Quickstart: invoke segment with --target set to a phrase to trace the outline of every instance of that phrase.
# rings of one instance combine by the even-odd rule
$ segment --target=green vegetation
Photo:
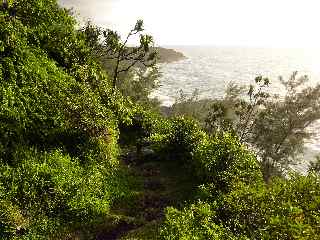
[[[110,84],[106,74],[92,56],[90,46],[87,45],[85,34],[76,30],[76,23],[66,10],[60,8],[55,1],[46,0],[42,1],[16,1],[7,9],[0,11],[0,117],[1,121],[0,132],[0,164],[1,172],[0,181],[1,211],[1,238],[12,238],[20,236],[23,238],[46,239],[50,236],[62,235],[66,232],[79,227],[83,223],[98,221],[109,213],[111,203],[127,190],[121,186],[122,179],[116,176],[120,174],[118,159],[119,150],[118,143],[118,123],[130,122],[130,111],[126,106],[126,100],[119,95],[111,93]],[[13,8],[16,16],[11,15]]]
[[[319,163],[315,162],[306,176],[284,172],[308,135],[306,127],[319,118],[319,87],[303,88],[304,78],[298,79],[296,74],[288,81],[283,82],[288,91],[284,98],[276,98],[264,91],[270,82],[260,77],[256,78],[257,87],[250,86],[247,101],[242,98],[243,88],[235,86],[230,87],[224,100],[197,100],[197,93],[190,99],[181,95],[180,102],[174,105],[170,117],[160,116],[157,102],[148,98],[150,91],[156,87],[159,74],[152,49],[152,37],[141,34],[139,47],[127,47],[127,40],[122,41],[115,31],[102,30],[89,23],[82,29],[78,29],[76,21],[67,10],[60,7],[55,0],[20,0],[1,5],[0,13],[0,235],[0,239],[317,239],[320,234],[320,188]],[[128,38],[143,31],[142,21],[138,21]]]
[[[95,26],[88,22],[82,30],[86,38],[86,43],[91,47],[91,53],[113,80],[112,85],[113,91],[115,88],[123,95],[130,98],[134,102],[146,107],[157,109],[159,106],[159,102],[155,99],[149,99],[148,96],[154,88],[158,87],[158,80],[160,73],[157,65],[155,64],[158,58],[156,49],[153,47],[153,39],[150,35],[143,34],[143,24],[142,20],[138,20],[135,26],[128,34],[125,40],[122,40],[117,32],[109,29],[102,29]],[[138,34],[140,37],[139,46],[135,47],[130,47],[126,45],[131,38],[137,37]]]
[[[229,85],[224,98],[221,100],[197,100],[197,95],[196,91],[190,98],[182,94],[177,102],[172,108],[172,114],[178,116],[182,115],[191,117],[197,119],[205,130],[210,134],[218,134],[225,131],[233,133],[239,137],[240,142],[250,147],[257,155],[262,169],[265,181],[269,181],[273,176],[285,174],[285,170],[289,169],[291,164],[297,163],[302,152],[304,141],[313,135],[308,130],[308,126],[320,119],[320,84],[312,87],[306,85],[308,78],[305,76],[299,77],[297,72],[294,72],[288,80],[280,79],[285,91],[284,96],[272,95],[268,88],[270,83],[268,79],[260,76],[255,79],[255,85],[245,86],[239,86],[233,83]]]
[[[286,95],[282,98],[271,96],[266,90],[270,81],[261,77],[256,78],[256,86],[250,86],[245,100],[246,88],[231,83],[227,91],[225,98],[221,100],[197,100],[197,91],[189,98],[182,93],[176,104],[172,107],[171,114],[176,116],[183,115],[198,119],[202,128],[207,132],[209,141],[197,140],[193,143],[189,139],[196,135],[179,127],[186,135],[179,140],[180,143],[196,144],[196,147],[188,147],[190,156],[183,158],[192,160],[187,166],[197,164],[192,170],[193,176],[202,176],[199,182],[198,201],[180,209],[172,208],[167,209],[165,220],[161,228],[161,239],[317,239],[319,235],[319,218],[320,214],[319,193],[319,160],[311,164],[310,172],[306,177],[298,174],[285,174],[284,169],[288,169],[289,165],[297,161],[296,156],[302,148],[304,139],[310,137],[307,127],[312,123],[319,119],[319,85],[312,87],[304,87],[303,83],[307,81],[306,77],[298,78],[296,71],[288,81],[281,81],[287,90]],[[259,158],[258,160],[246,152],[243,143],[254,150]]]
[[[319,235],[319,176],[311,175],[307,177],[296,176],[289,180],[278,179],[272,183],[270,187],[239,185],[236,190],[224,195],[223,199],[207,202],[200,202],[182,210],[178,210],[171,208],[167,209],[167,216],[161,231],[162,239],[317,239]]]

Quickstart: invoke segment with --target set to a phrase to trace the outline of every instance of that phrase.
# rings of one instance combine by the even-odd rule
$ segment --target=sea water
[[[150,95],[156,97],[161,101],[163,105],[169,106],[173,104],[178,95],[179,90],[183,90],[184,93],[190,94],[196,89],[198,89],[200,98],[222,98],[229,83],[232,82],[242,85],[248,85],[254,82],[255,77],[261,75],[269,78],[271,82],[270,89],[272,93],[283,94],[285,90],[279,81],[279,75],[285,79],[289,78],[294,71],[298,71],[300,76],[307,75],[310,80],[308,84],[313,85],[320,83],[320,49],[300,49],[278,48],[226,47],[181,46],[170,46],[167,48],[172,48],[183,53],[187,58],[177,62],[160,64],[160,68],[162,75],[159,88]],[[316,123],[308,129],[316,135],[311,139],[306,141],[303,159],[307,162],[314,159],[315,155],[320,154],[320,124]],[[298,166],[304,170],[306,167],[306,163]]]

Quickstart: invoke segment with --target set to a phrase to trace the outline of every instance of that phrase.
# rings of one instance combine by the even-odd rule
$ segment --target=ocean
[[[165,48],[171,48],[183,53],[187,58],[177,62],[160,64],[160,68],[162,75],[159,88],[151,94],[151,97],[157,97],[163,105],[169,106],[173,104],[180,89],[185,93],[190,94],[196,89],[198,89],[200,98],[223,98],[228,83],[233,82],[242,85],[248,85],[253,82],[256,76],[261,75],[269,78],[271,82],[270,89],[272,93],[283,94],[284,90],[279,81],[279,75],[286,79],[295,71],[298,71],[299,75],[307,75],[310,80],[308,84],[313,85],[320,83],[320,49],[300,49],[278,48],[226,47],[181,46],[168,46]],[[310,131],[317,134],[305,143],[305,150],[303,156],[305,162],[297,166],[304,172],[307,162],[314,159],[315,155],[320,154],[320,122],[310,127]]]

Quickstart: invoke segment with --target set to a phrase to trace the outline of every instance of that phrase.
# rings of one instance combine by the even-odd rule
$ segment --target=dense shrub
[[[205,138],[198,145],[193,154],[192,163],[194,166],[194,172],[203,183],[208,183],[218,191],[226,192],[229,191],[240,182],[248,184],[254,183],[257,184],[262,184],[262,175],[257,160],[254,155],[247,150],[245,146],[240,143],[236,137],[231,134],[225,133]]]
[[[0,14],[0,21],[1,25],[0,32],[0,75],[1,79],[0,92],[0,118],[2,123],[0,127],[0,141],[1,157],[8,160],[16,145],[22,143],[42,146],[55,141],[56,133],[77,131],[88,136],[111,136],[115,133],[117,117],[126,119],[128,112],[123,99],[109,96],[108,80],[96,64],[90,60],[89,49],[85,44],[82,35],[75,30],[74,22],[69,15],[52,1],[47,7],[44,0],[41,5],[37,0],[32,11],[40,14],[49,14],[41,24],[41,17],[31,15],[23,19],[23,5],[33,6],[27,1],[22,1],[17,4],[17,18],[8,18],[5,12]],[[76,50],[67,58],[76,61],[81,60],[81,67],[78,62],[70,65],[66,64],[62,65],[56,58],[51,56],[49,49],[54,48],[50,43],[34,44],[29,40],[30,36],[37,38],[51,39],[51,35],[68,42],[53,41],[58,52],[69,45],[81,47],[87,51],[87,56],[81,58],[80,52]],[[46,31],[35,31],[35,27],[30,22],[32,18],[36,18],[39,26],[47,26]],[[51,26],[68,26],[68,29],[62,29],[60,34],[51,33]],[[35,9],[40,6],[50,8],[43,12]],[[67,38],[63,35],[69,32],[73,33],[73,38]],[[50,10],[53,3],[54,7]],[[19,14],[22,14],[20,19]]]
[[[289,179],[275,179],[270,186],[265,185],[263,179],[257,159],[245,148],[233,134],[223,133],[211,136],[204,134],[193,121],[180,118],[172,121],[169,125],[169,131],[152,135],[152,139],[159,144],[161,151],[168,154],[171,161],[177,161],[191,169],[192,177],[200,184],[198,197],[206,202],[193,204],[182,210],[167,208],[166,217],[161,232],[162,239],[316,239],[319,234],[319,216],[320,212],[319,191],[319,176],[315,175],[303,176],[293,176]]]
[[[229,240],[242,239],[239,237],[236,238],[234,234],[229,230],[223,227],[223,225],[215,222],[215,210],[211,205],[207,203],[200,202],[196,204],[192,204],[189,208],[185,208],[180,211],[176,209],[171,207],[166,209],[166,218],[162,226],[161,231],[161,239],[170,240],[205,240],[209,239],[216,240]]]
[[[65,10],[59,7],[56,0],[13,1],[7,9],[1,7],[0,12],[0,160],[0,236],[9,239],[15,236],[28,239],[46,239],[60,232],[68,231],[79,224],[87,224],[109,213],[110,204],[127,191],[122,184],[122,173],[118,171],[118,122],[131,122],[132,111],[130,102],[117,93],[111,94],[109,79],[91,54],[91,50],[83,33],[77,29],[75,19]]]
[[[143,141],[147,141],[146,139],[149,137],[152,132],[153,127],[154,123],[159,116],[151,111],[147,110],[140,106],[135,104],[132,104],[133,107],[131,112],[132,114],[130,121],[121,123],[119,123],[120,137],[120,143],[124,144],[125,145],[134,145],[138,143],[136,142]]]
[[[237,233],[243,233],[251,239],[317,239],[320,233],[320,194],[319,185],[320,181],[319,176],[311,175],[306,177],[302,176],[294,176],[289,180],[280,179],[274,180],[271,186],[262,188],[243,186],[226,196],[219,211],[221,221],[225,222],[226,226],[232,229]]]
[[[274,180],[270,186],[257,186],[253,185],[239,184],[237,189],[235,189],[218,200],[207,203],[201,203],[195,204],[181,211],[173,209],[167,209],[166,219],[162,228],[163,239],[188,239],[229,239],[219,234],[229,232],[228,236],[237,236],[233,239],[318,239],[320,232],[320,194],[319,185],[320,181],[319,176],[313,175],[308,176],[293,176],[290,180],[280,179]]]
[[[171,161],[175,161],[192,172],[193,178],[197,179],[202,183],[210,183],[213,187],[222,192],[228,191],[239,181],[247,183],[262,183],[262,175],[257,160],[237,139],[234,135],[226,133],[213,136],[206,135],[196,123],[196,122],[190,119],[180,118],[176,118],[171,121],[162,122],[163,127],[156,130],[157,132],[151,135],[151,139],[153,142],[153,147],[157,153]]]
[[[9,201],[9,205],[14,204],[23,215],[29,220],[31,229],[35,223],[43,218],[56,221],[58,220],[62,223],[75,224],[94,220],[98,216],[105,215],[108,211],[111,202],[116,196],[116,187],[113,182],[116,169],[112,169],[113,173],[108,172],[110,167],[107,163],[81,165],[78,161],[58,150],[48,153],[42,153],[35,150],[29,150],[21,149],[15,156],[15,168],[4,164],[1,168],[2,173],[0,179],[1,185],[5,192],[2,192],[3,198]]]
[[[175,118],[171,120],[157,122],[159,126],[154,127],[154,132],[150,138],[153,143],[154,149],[165,158],[173,161],[178,162],[185,166],[190,166],[192,155],[195,150],[205,136],[204,132],[201,131],[196,122],[191,119],[181,117],[179,118]]]

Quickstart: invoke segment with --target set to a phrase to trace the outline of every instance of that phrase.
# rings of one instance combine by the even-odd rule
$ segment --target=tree
[[[205,119],[205,128],[210,132],[222,132],[220,131],[236,132],[241,142],[246,141],[253,125],[252,119],[257,113],[262,105],[269,96],[269,94],[263,90],[269,85],[269,79],[259,76],[255,78],[255,84],[258,86],[250,85],[248,91],[245,86],[240,86],[232,82],[228,85],[224,99],[221,101],[213,101]]]
[[[304,140],[313,135],[307,130],[310,125],[320,118],[320,85],[313,87],[307,87],[304,85],[308,80],[307,76],[298,77],[298,73],[294,72],[288,81],[280,78],[281,83],[285,88],[285,94],[282,99],[277,95],[269,95],[267,88],[269,84],[269,79],[260,77],[256,78],[256,87],[251,85],[247,94],[248,101],[244,101],[242,96],[243,92],[236,87],[226,95],[225,99],[220,102],[224,109],[230,109],[235,117],[231,119],[231,128],[239,137],[242,142],[249,145],[258,155],[264,175],[264,179],[268,182],[273,175],[280,174],[292,164],[296,163],[298,159],[297,156],[303,151]],[[215,118],[210,118],[210,111],[206,122],[213,123],[217,123],[218,118],[222,123],[226,118],[223,114]]]
[[[89,45],[91,49],[91,53],[95,59],[99,61],[104,70],[113,78],[113,89],[116,87],[122,95],[130,98],[134,102],[152,108],[158,109],[160,103],[155,99],[150,99],[149,95],[151,91],[159,86],[158,80],[161,75],[159,68],[155,63],[158,57],[156,48],[151,47],[152,41],[152,37],[143,37],[140,34],[140,46],[136,47],[132,47],[126,46],[125,42],[128,42],[130,37],[133,37],[143,31],[142,26],[142,21],[138,21],[134,29],[128,34],[126,41],[122,42],[121,41],[119,36],[110,36],[117,33],[108,30],[104,30],[94,25],[89,21],[80,31],[84,34],[87,45]],[[125,52],[127,56],[123,56]],[[147,40],[151,42],[146,43]]]
[[[156,52],[152,50],[153,40],[152,36],[143,33],[144,29],[142,20],[138,20],[132,30],[128,34],[124,40],[122,40],[119,34],[115,31],[108,29],[103,30],[98,28],[93,27],[90,23],[83,29],[84,33],[86,33],[89,44],[94,49],[97,56],[103,61],[110,61],[109,64],[113,67],[112,72],[113,77],[112,86],[113,90],[117,87],[117,83],[118,79],[120,73],[128,72],[131,68],[135,66],[146,67],[146,68],[151,67],[155,65],[156,56]],[[128,46],[129,40],[133,37],[139,35],[139,46]],[[100,40],[103,43],[99,44]]]
[[[130,70],[126,73],[119,77],[120,81],[118,81],[118,85],[117,87],[120,92],[125,96],[129,97],[134,102],[146,107],[153,108],[159,108],[160,102],[156,99],[150,99],[149,96],[152,90],[159,86],[159,77],[162,75],[159,71],[158,66],[154,65],[154,66],[148,68],[140,67],[134,68]]]

